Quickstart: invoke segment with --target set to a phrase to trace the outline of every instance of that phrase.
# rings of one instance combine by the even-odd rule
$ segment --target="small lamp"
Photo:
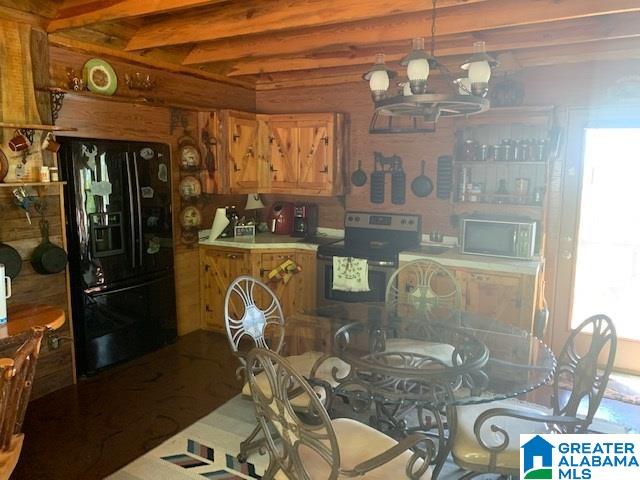
[[[374,101],[378,101],[384,99],[390,83],[390,79],[395,77],[395,72],[388,70],[384,61],[384,54],[380,53],[376,55],[376,61],[372,68],[368,72],[364,74],[363,78],[369,81],[369,85],[372,95]]]
[[[253,194],[248,194],[246,203],[245,207],[245,211],[254,210],[254,221],[257,225],[259,222],[259,213],[257,210],[265,208],[265,206],[262,201],[258,193]]]
[[[409,79],[410,89],[413,94],[424,94],[427,90],[427,82],[430,71],[430,57],[424,49],[424,38],[414,38],[412,42],[412,49],[410,53],[401,60],[400,64],[407,67],[407,75]]]
[[[488,83],[491,76],[492,67],[493,69],[499,64],[495,59],[487,54],[484,41],[478,41],[473,44],[473,54],[466,62],[462,64],[460,68],[468,71],[468,76],[471,87],[471,93],[476,96],[483,97],[488,93]]]

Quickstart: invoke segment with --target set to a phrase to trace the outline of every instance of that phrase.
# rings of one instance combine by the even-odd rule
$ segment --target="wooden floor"
[[[29,406],[24,428],[25,442],[21,458],[12,479],[48,479],[83,480],[102,479],[221,405],[239,392],[242,384],[235,378],[236,361],[230,353],[226,338],[209,332],[198,331],[180,338],[176,344],[83,381],[74,387],[69,387],[34,401]]]

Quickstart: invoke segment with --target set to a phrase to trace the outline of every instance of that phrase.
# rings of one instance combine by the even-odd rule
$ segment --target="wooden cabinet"
[[[224,330],[224,300],[227,289],[232,280],[241,275],[250,275],[261,280],[271,288],[280,302],[286,319],[295,313],[315,306],[316,274],[316,263],[315,252],[294,249],[282,250],[272,250],[228,248],[200,246],[201,276],[200,284],[202,304],[201,311],[201,328],[220,331]],[[301,267],[302,271],[294,274],[286,284],[280,280],[273,281],[268,278],[269,273],[288,260],[292,260]],[[265,306],[266,298],[259,297],[256,302]]]
[[[344,187],[343,174],[344,153],[343,140],[342,116],[335,114],[306,114],[302,115],[273,115],[265,118],[269,130],[270,191],[276,193],[292,193],[329,196],[342,193]]]
[[[241,275],[251,275],[251,265],[249,259],[249,254],[241,250],[231,249],[200,248],[201,276],[201,318],[203,329],[225,330],[224,311],[224,300],[227,288],[233,279]]]
[[[537,287],[538,283],[536,275],[497,273],[486,271],[456,269],[455,274],[461,289],[464,310],[490,316],[507,325],[512,325],[527,331],[532,331],[534,317],[536,309]]]
[[[233,193],[253,193],[262,190],[266,183],[265,158],[262,152],[261,137],[261,128],[255,114],[233,111],[225,111],[223,117],[224,152],[229,174],[229,185],[228,192]]]
[[[228,186],[219,192],[240,193],[279,193],[324,196],[344,194],[345,137],[344,115],[332,113],[281,115],[260,115],[229,110],[224,110],[221,115],[220,130],[221,146],[219,150],[221,159],[227,165],[220,171],[228,171]]]

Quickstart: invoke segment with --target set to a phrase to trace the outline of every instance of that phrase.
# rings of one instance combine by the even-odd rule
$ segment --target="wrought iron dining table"
[[[340,303],[306,311],[291,318],[293,324],[315,325],[315,350],[319,344],[326,358],[335,357],[348,364],[349,369],[332,369],[332,393],[334,399],[342,399],[356,414],[369,415],[370,425],[398,438],[417,430],[432,435],[437,448],[433,474],[436,479],[450,451],[456,419],[456,406],[487,403],[523,395],[548,383],[553,375],[556,363],[553,353],[543,342],[528,332],[506,325],[486,316],[464,311],[456,311],[444,321],[429,321],[419,313],[401,316],[383,304],[363,303]],[[332,363],[317,362],[318,368]],[[313,380],[316,367],[310,374]],[[324,335],[327,341],[318,341]]]

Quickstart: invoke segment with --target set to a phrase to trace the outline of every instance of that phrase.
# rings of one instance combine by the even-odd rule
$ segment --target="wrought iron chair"
[[[486,473],[517,476],[519,472],[519,434],[554,433],[585,433],[591,423],[602,399],[612,370],[616,352],[617,338],[613,322],[606,315],[594,315],[583,322],[573,331],[564,346],[558,359],[558,365],[553,382],[552,409],[547,409],[541,406],[525,402],[503,401],[485,405],[457,407],[457,421],[452,451],[453,459],[457,464],[470,472],[461,478],[467,479]],[[577,341],[580,334],[592,334],[587,348]],[[568,397],[561,396],[561,385],[571,385]],[[598,359],[606,359],[603,369],[598,369]]]
[[[425,330],[430,322],[438,322],[449,323],[457,320],[461,306],[461,295],[459,286],[453,274],[442,265],[432,260],[415,260],[402,266],[391,276],[386,289],[386,306],[393,316],[399,319],[411,319],[411,322],[403,322],[402,327],[406,330],[400,338],[388,338],[384,340],[384,347],[387,351],[412,353],[430,356],[451,365],[454,348],[450,345],[426,341],[428,334]]]
[[[412,434],[398,442],[371,427],[351,419],[344,418],[331,420],[313,388],[293,367],[287,360],[270,351],[256,348],[249,352],[247,376],[256,409],[256,415],[263,434],[266,438],[270,461],[263,479],[317,480],[324,479],[332,480],[353,477],[368,479],[383,479],[398,478],[404,473],[405,478],[426,480],[431,478],[429,464],[433,454],[433,443],[423,434]],[[290,399],[305,396],[310,406],[308,414],[302,415],[297,412]],[[261,382],[255,372],[256,367],[267,379],[267,385]],[[277,432],[280,441],[276,444],[273,432]]]
[[[225,322],[228,338],[233,352],[239,360],[241,365],[238,369],[238,375],[247,370],[248,365],[246,355],[249,349],[256,347],[280,353],[284,343],[285,323],[280,303],[271,289],[260,281],[249,276],[240,276],[229,285],[225,298]],[[339,378],[349,372],[349,366],[338,359],[319,352],[310,351],[302,354],[288,357],[288,360],[295,370],[304,376],[309,377],[313,374],[314,382],[320,384],[326,382],[331,386],[337,385],[333,373],[340,373]],[[263,446],[263,440],[255,440],[261,431],[258,425],[249,437],[241,445],[240,460],[245,460],[251,451]],[[309,398],[302,396],[291,401],[296,409],[305,410],[309,408]],[[323,402],[330,402],[332,396],[326,396],[329,389],[320,387],[318,394],[323,395]],[[251,394],[249,384],[245,383],[241,394],[250,398]],[[268,382],[266,375],[256,375],[257,381],[266,386]]]
[[[36,365],[45,328],[34,328],[25,342],[17,350],[13,358],[0,358],[0,479],[5,480],[9,478],[18,461],[23,444],[24,434],[20,433],[30,395]]]

